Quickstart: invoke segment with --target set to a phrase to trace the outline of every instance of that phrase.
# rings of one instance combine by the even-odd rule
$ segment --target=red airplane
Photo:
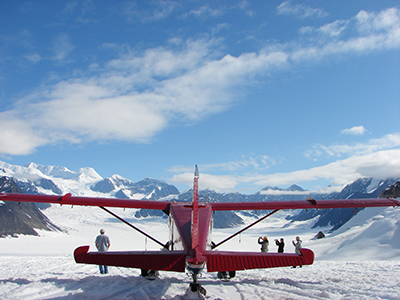
[[[75,197],[68,194],[63,196],[43,195],[13,194],[0,193],[0,201],[55,203],[67,205],[98,206],[154,241],[163,247],[161,251],[127,251],[89,252],[89,246],[78,247],[74,252],[74,258],[77,263],[113,266],[133,268],[141,268],[143,277],[158,271],[190,272],[193,281],[190,285],[190,290],[195,293],[200,293],[205,295],[206,291],[197,280],[200,273],[206,268],[208,272],[218,272],[218,278],[234,277],[237,270],[294,266],[311,265],[314,260],[314,254],[310,249],[301,248],[301,254],[287,253],[271,253],[224,251],[213,251],[218,247],[235,236],[248,229],[281,209],[307,209],[346,208],[400,206],[400,201],[393,199],[360,199],[338,200],[317,200],[311,199],[295,201],[249,202],[199,203],[198,192],[198,185],[199,173],[196,165],[194,174],[193,197],[193,202],[179,202],[106,198]],[[165,245],[108,210],[104,207],[112,207],[150,209],[162,210],[169,215],[170,237]],[[212,212],[226,210],[273,210],[263,217],[222,241],[216,244],[211,240],[212,222]]]

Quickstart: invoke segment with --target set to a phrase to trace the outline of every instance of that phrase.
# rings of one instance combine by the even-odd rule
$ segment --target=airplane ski
[[[185,272],[186,251],[133,251],[117,252],[113,251],[103,252],[89,252],[89,246],[81,246],[74,250],[74,256],[76,263],[102,265],[135,268],[154,270]]]

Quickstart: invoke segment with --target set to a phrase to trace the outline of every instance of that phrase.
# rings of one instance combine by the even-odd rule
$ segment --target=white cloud
[[[363,135],[365,133],[366,129],[362,126],[354,126],[354,127],[347,129],[342,130],[341,132],[342,134],[351,135]]]
[[[62,62],[69,59],[70,53],[71,53],[75,47],[70,41],[69,35],[65,34],[60,34],[54,42],[53,44],[53,48],[54,54],[53,59]]]
[[[220,9],[213,9],[206,5],[203,6],[195,10],[191,10],[187,15],[184,16],[193,15],[197,17],[207,18],[209,16],[214,17],[222,15],[224,12]]]
[[[309,195],[310,193],[310,191],[286,191],[282,190],[266,189],[268,190],[264,190],[260,191],[260,194],[263,195]]]
[[[322,28],[334,38],[333,40],[323,40],[324,43],[318,40],[315,44],[310,43],[304,47],[300,47],[294,50],[290,55],[290,59],[294,61],[319,60],[328,56],[346,54],[361,54],[384,49],[394,49],[400,47],[400,10],[396,8],[392,8],[383,11],[378,14],[374,13],[361,12],[353,19],[346,21],[344,20],[332,27],[335,22],[330,24],[330,26],[324,25],[318,29],[314,29],[310,27],[303,28],[301,33],[322,32]],[[353,27],[349,27],[351,24],[358,33],[346,39],[338,39],[336,38],[344,29],[349,28],[349,32],[353,32]]]
[[[251,155],[242,159],[243,160],[211,164],[203,164],[198,166],[201,173],[206,172],[214,171],[218,172],[222,172],[229,171],[227,172],[241,171],[250,169],[255,170],[263,170],[267,169],[271,166],[276,164],[277,159],[264,155],[259,156]],[[174,173],[189,172],[193,169],[193,166],[174,166],[167,171]]]
[[[25,58],[29,60],[30,62],[35,63],[36,63],[42,60],[41,56],[37,53],[33,53],[25,55]]]
[[[336,38],[340,36],[347,29],[350,22],[347,20],[337,20],[333,22],[326,24],[323,25],[318,28],[316,28],[308,26],[300,28],[300,33],[303,34],[307,34],[312,37],[316,39],[322,39],[323,37]],[[314,35],[316,34],[317,36]]]
[[[400,178],[400,149],[388,149],[382,150],[376,149],[372,150],[368,144],[364,145],[367,149],[351,156],[347,158],[334,161],[322,166],[285,173],[262,174],[256,165],[249,164],[245,165],[240,163],[226,163],[232,167],[241,166],[233,169],[225,168],[230,173],[235,170],[235,175],[212,175],[205,173],[213,170],[207,169],[207,165],[199,166],[202,189],[211,189],[223,192],[229,192],[236,191],[243,183],[257,191],[267,186],[280,186],[280,187],[297,184],[317,182],[321,180],[328,181],[331,186],[319,188],[308,192],[317,192],[321,193],[339,191],[346,185],[360,178],[369,177],[377,179]],[[191,186],[193,179],[193,168],[177,168],[169,171],[180,173],[173,176],[170,182],[178,184],[184,184]],[[262,192],[266,194],[279,193],[279,192],[269,190]],[[389,138],[385,137],[374,142],[378,143]]]
[[[317,8],[311,8],[311,7],[304,4],[292,4],[291,1],[284,1],[277,7],[277,11],[278,15],[293,15],[297,16],[301,18],[316,17],[320,17],[318,18],[324,17],[328,15],[328,13],[321,9]]]
[[[400,149],[386,150],[364,155],[355,156],[342,160],[338,160],[329,164],[313,168],[286,173],[279,173],[264,175],[228,177],[224,177],[225,184],[229,180],[230,185],[226,184],[218,188],[229,187],[229,190],[233,190],[242,183],[249,183],[259,189],[268,186],[285,186],[293,184],[297,184],[313,182],[323,179],[329,181],[332,186],[329,191],[340,190],[343,186],[363,177],[371,177],[377,179],[400,178]],[[219,178],[216,177],[212,179],[218,182]],[[316,190],[312,192],[323,192],[323,190]],[[205,185],[208,183],[202,181],[202,186]],[[214,188],[217,184],[213,182]]]
[[[125,4],[124,11],[129,21],[134,22],[139,21],[143,23],[150,22],[158,21],[166,18],[171,15],[176,8],[179,4],[173,1],[153,1],[148,3],[153,6],[148,10],[138,10],[135,2],[130,2]]]
[[[355,19],[357,23],[357,27],[361,33],[366,34],[370,34],[374,32],[382,32],[393,29],[393,24],[397,24],[398,28],[399,16],[399,12],[397,8],[391,8],[386,10],[385,10],[378,14],[374,12],[361,11],[356,15]]]
[[[239,183],[239,181],[237,177],[230,175],[212,175],[205,173],[200,173],[201,183],[201,189],[209,189],[217,191],[225,191],[234,190]],[[184,184],[191,187],[193,183],[193,172],[183,173],[174,175],[168,182],[178,184]]]
[[[305,155],[310,158],[318,157],[324,155],[329,157],[336,156],[340,157],[346,155],[361,155],[368,154],[383,150],[396,148],[400,147],[400,133],[396,133],[392,134],[388,134],[381,138],[371,139],[366,143],[357,143],[353,145],[345,145],[347,144],[338,145],[338,144],[327,146],[320,144],[314,145],[312,150],[308,151]]]
[[[26,155],[31,153],[34,148],[47,144],[49,142],[46,138],[37,136],[32,130],[30,126],[25,122],[10,117],[8,113],[0,113],[0,127],[2,132],[0,142],[0,153],[8,155]]]
[[[272,45],[255,53],[243,53],[236,57],[229,54],[221,54],[220,40],[212,39],[189,40],[185,42],[176,40],[164,47],[153,48],[140,53],[130,51],[118,58],[110,61],[103,66],[98,66],[90,69],[91,75],[64,80],[52,85],[44,86],[17,102],[15,108],[2,113],[12,122],[20,125],[14,127],[14,134],[19,137],[20,147],[5,147],[4,141],[0,141],[0,151],[10,154],[31,153],[38,146],[63,142],[77,143],[100,140],[124,140],[134,142],[149,142],[154,136],[173,122],[181,122],[192,123],[227,109],[236,101],[235,88],[251,83],[253,76],[261,76],[270,72],[287,68],[299,62],[310,62],[330,56],[356,52],[360,54],[376,49],[400,47],[400,24],[399,9],[390,9],[377,14],[360,13],[357,17],[361,35],[316,46],[311,43],[305,47],[295,46],[291,48],[280,45]],[[67,35],[60,35],[55,56],[58,60],[66,61],[74,48]],[[347,146],[316,146],[314,152],[338,154],[353,151]],[[335,30],[339,32],[344,23],[327,26],[326,31],[332,35]],[[0,129],[5,131],[4,122]]]

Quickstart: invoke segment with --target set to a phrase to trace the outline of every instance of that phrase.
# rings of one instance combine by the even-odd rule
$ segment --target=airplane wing
[[[73,196],[69,193],[63,196],[51,195],[36,195],[28,194],[6,193],[0,193],[0,201],[28,202],[45,203],[55,203],[63,205],[70,205],[93,206],[112,207],[131,208],[152,209],[165,210],[169,210],[170,202],[168,201],[140,200],[125,199],[107,198],[103,198],[81,197]]]
[[[314,254],[310,249],[301,248],[301,255],[293,253],[270,253],[248,252],[220,251],[205,251],[204,255],[207,257],[207,272],[224,271],[230,271],[251,269],[268,268],[291,266],[296,266],[309,265],[313,264],[314,258]]]
[[[268,210],[291,209],[315,209],[338,208],[350,208],[373,207],[400,206],[400,201],[393,199],[378,198],[372,199],[351,199],[329,200],[316,200],[310,198],[306,200],[288,201],[243,202],[226,202],[210,203],[213,211],[240,210]]]
[[[350,208],[371,207],[400,206],[400,201],[395,199],[378,198],[370,199],[351,199],[329,200],[315,200],[311,198],[307,200],[287,201],[233,202],[216,202],[210,203],[213,211],[240,210],[264,210],[287,209],[313,209],[336,208]],[[55,203],[63,205],[97,206],[110,207],[133,208],[164,210],[169,210],[171,202],[167,201],[143,200],[109,198],[98,198],[73,196],[68,193],[63,196],[51,195],[37,195],[27,194],[5,193],[0,193],[0,201],[28,202],[47,203]]]

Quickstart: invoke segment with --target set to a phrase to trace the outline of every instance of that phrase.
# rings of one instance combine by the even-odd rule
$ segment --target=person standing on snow
[[[302,241],[301,241],[299,236],[296,236],[296,244],[295,241],[292,241],[293,244],[295,248],[295,253],[299,255],[301,254],[301,250],[300,250],[302,247]]]
[[[284,251],[284,244],[285,246],[284,240],[282,237],[279,242],[276,238],[275,240],[276,244],[278,247],[278,253],[283,253]]]
[[[105,230],[103,229],[100,230],[100,235],[97,236],[95,242],[96,247],[99,252],[107,252],[110,246],[110,240],[108,236],[106,235],[105,234]],[[107,274],[108,272],[108,267],[105,265],[99,265],[100,273],[103,274]]]
[[[265,235],[264,238],[260,237],[258,239],[258,244],[262,245],[261,246],[261,252],[268,252],[268,249],[269,243],[268,239]]]

